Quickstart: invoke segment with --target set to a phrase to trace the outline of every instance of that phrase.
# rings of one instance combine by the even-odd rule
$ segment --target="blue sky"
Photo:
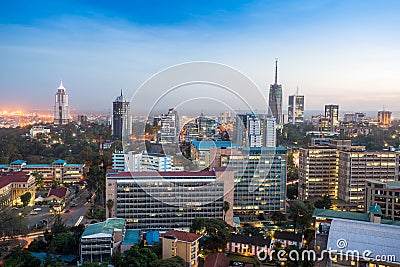
[[[297,85],[306,98],[306,109],[322,109],[324,104],[331,103],[340,104],[343,110],[379,110],[384,105],[391,110],[400,110],[397,103],[400,96],[400,50],[399,46],[400,2],[393,0],[374,1],[370,0],[270,1],[39,1],[17,1],[3,2],[0,12],[0,109],[17,108],[51,110],[56,89],[61,78],[70,96],[70,107],[76,111],[109,111],[112,101],[123,87],[129,99],[143,82],[155,73],[172,65],[190,61],[214,61],[229,65],[241,71],[251,78],[267,97],[269,84],[273,81],[274,59],[279,57],[279,79],[284,91],[284,107],[287,103],[287,96],[295,91]]]

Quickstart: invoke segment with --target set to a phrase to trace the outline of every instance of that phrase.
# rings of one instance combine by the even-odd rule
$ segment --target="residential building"
[[[351,266],[379,267],[400,266],[400,249],[398,241],[400,238],[400,222],[381,218],[382,214],[381,209],[378,205],[373,205],[368,209],[368,214],[355,212],[337,211],[325,209],[315,209],[313,216],[315,219],[315,248],[317,260],[313,266],[321,267],[330,266],[334,267]]]
[[[270,148],[272,147],[248,147],[232,148],[228,147],[226,148],[211,148],[211,156],[214,160],[211,163],[211,168],[217,166],[225,166],[231,168],[234,172],[235,183],[234,198],[234,212],[235,216],[240,217],[241,221],[251,221],[256,219],[261,214],[269,214],[275,211],[285,212],[286,188],[286,181],[287,177],[286,170],[287,166],[286,149],[282,147]]]
[[[398,180],[399,170],[399,154],[395,152],[385,151],[347,151],[343,150],[338,152],[339,154],[338,169],[338,198],[351,205],[352,210],[364,211],[365,195],[366,179],[375,179],[386,182]]]
[[[178,142],[179,133],[180,133],[179,119],[177,111],[173,108],[170,108],[167,114],[162,114],[161,117],[161,125],[159,142],[162,143],[174,143]]]
[[[400,182],[398,181],[383,182],[378,180],[368,179],[366,180],[365,199],[365,207],[369,207],[377,204],[381,207],[382,215],[393,220],[400,221]]]
[[[255,147],[276,147],[276,123],[274,117],[269,116],[262,114],[246,113],[248,114],[237,114],[236,119],[236,143],[242,146]]]
[[[254,236],[250,236],[238,234],[231,234],[230,240],[227,245],[227,251],[230,253],[236,253],[245,256],[257,256],[261,252],[269,254],[270,251],[271,239],[270,237]]]
[[[215,168],[211,171],[189,172],[108,172],[106,176],[106,201],[112,199],[115,204],[111,212],[111,216],[126,219],[128,229],[156,230],[165,230],[179,228],[189,228],[193,219],[198,217],[209,218],[224,218],[229,224],[233,225],[233,212],[232,207],[225,215],[223,209],[223,204],[225,200],[233,207],[233,198],[234,180],[233,171],[226,168]]]
[[[199,245],[199,241],[203,235],[181,231],[171,230],[164,234],[162,238],[162,259],[166,259],[171,258],[177,256],[181,257],[185,262],[185,267],[197,267],[199,263],[198,261]]]
[[[30,129],[30,133],[29,131],[31,137],[34,138],[39,134],[43,135],[47,135],[46,136],[50,133],[50,129],[44,128],[45,127],[40,125],[38,126],[34,126]]]
[[[9,172],[0,172],[0,206],[5,206],[21,204],[19,197],[27,192],[31,192],[31,202],[32,204],[34,199],[35,193],[35,179],[32,175],[27,172],[23,171],[13,171]]]
[[[131,117],[130,102],[125,99],[123,95],[121,89],[121,94],[117,97],[113,103],[113,109],[112,128],[113,138],[123,141],[129,140],[132,133],[132,122]]]
[[[288,123],[295,124],[303,123],[304,121],[304,95],[298,95],[298,89],[296,93],[296,94],[289,96],[288,107]]]
[[[325,118],[327,118],[329,119],[329,123],[330,131],[334,131],[334,127],[335,127],[339,125],[339,105],[325,105]]]
[[[378,123],[380,127],[386,127],[386,128],[391,126],[392,124],[392,113],[391,111],[387,111],[383,110],[378,112]]]
[[[80,263],[82,264],[86,262],[106,262],[110,260],[116,249],[120,246],[124,239],[125,231],[125,220],[120,218],[108,218],[105,222],[101,222],[88,225],[85,229],[81,237],[80,242]]]
[[[69,109],[68,96],[61,80],[60,85],[57,89],[57,92],[55,96],[54,115],[54,124],[57,125],[61,125],[68,124],[70,121]]]
[[[274,117],[276,121],[277,124],[280,125],[283,123],[282,108],[282,85],[278,83],[278,60],[276,60],[275,69],[275,83],[270,85],[269,98],[269,105],[268,114]]]

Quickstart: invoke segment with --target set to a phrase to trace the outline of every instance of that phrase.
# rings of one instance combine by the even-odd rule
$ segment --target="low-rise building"
[[[57,188],[51,188],[48,193],[47,197],[44,199],[47,201],[61,203],[65,203],[67,198],[69,194],[69,192],[68,188],[64,187],[59,187]]]
[[[284,231],[275,231],[271,243],[271,248],[279,244],[281,247],[294,246],[300,248],[304,247],[303,246],[304,238],[303,234],[299,233],[290,232]]]
[[[181,257],[185,262],[185,267],[197,267],[198,265],[199,241],[203,235],[181,231],[171,230],[164,234],[162,238],[162,259],[167,259],[172,257],[177,256]]]
[[[0,171],[19,171],[34,172],[38,172],[42,174],[44,183],[51,183],[54,181],[61,183],[75,183],[80,181],[84,178],[86,171],[85,164],[69,164],[64,160],[60,159],[48,164],[29,164],[24,160],[18,160],[14,161],[9,164],[4,164],[0,165]]]
[[[232,234],[229,241],[227,245],[227,251],[231,253],[236,253],[245,256],[255,256],[259,254],[257,253],[263,252],[267,254],[270,252],[271,238],[267,237],[257,236],[250,236],[238,234]]]
[[[0,206],[5,206],[21,204],[19,197],[27,192],[31,192],[31,203],[33,203],[35,194],[35,179],[32,175],[27,172],[23,171],[16,172],[0,172]]]
[[[86,227],[81,237],[80,242],[80,263],[89,262],[105,262],[109,261],[114,252],[120,245],[123,242],[125,234],[125,220],[118,218],[111,218],[103,222],[98,223],[90,224]]]

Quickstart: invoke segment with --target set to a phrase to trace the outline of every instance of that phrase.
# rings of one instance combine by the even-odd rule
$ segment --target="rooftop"
[[[188,171],[178,172],[171,171],[169,172],[121,172],[115,173],[109,172],[107,173],[107,177],[129,178],[138,177],[155,177],[159,176],[164,177],[215,177],[215,176],[214,172],[210,171],[200,171],[192,172]]]
[[[229,141],[191,141],[192,145],[198,150],[208,150],[215,147],[217,148],[230,147],[238,147],[240,146]]]
[[[55,196],[59,198],[64,198],[66,196],[68,189],[65,187],[59,187],[57,188],[52,188],[49,190],[48,197],[53,196]]]
[[[189,242],[193,242],[201,238],[203,236],[198,234],[181,231],[173,230],[171,230],[164,234],[164,236],[172,236],[181,241]]]
[[[125,237],[124,236],[124,241],[122,243],[123,245],[127,244],[128,245],[134,245],[139,244],[140,230],[136,230],[128,229],[130,230],[126,230]]]
[[[60,159],[59,159],[55,161],[51,164],[62,164],[66,163],[66,160]]]
[[[294,241],[298,242],[302,242],[303,236],[301,233],[288,232],[284,231],[275,231],[274,233],[274,237],[275,239],[286,240]]]
[[[114,231],[114,229],[123,230],[125,225],[125,219],[119,218],[110,218],[105,221],[106,222],[102,222],[91,224],[89,224],[85,229],[82,235],[82,239],[84,237],[90,237],[91,235],[100,234],[104,234],[109,235],[111,236]]]
[[[229,266],[230,259],[229,258],[229,257],[223,254],[219,253],[215,253],[215,254],[210,255],[206,258],[204,263],[204,267],[220,267]]]
[[[26,161],[24,160],[16,160],[12,162],[11,161],[10,165],[20,165],[26,163]]]
[[[25,182],[25,183],[29,180],[30,176],[31,175],[27,172],[21,171],[17,172],[0,172],[0,188],[2,188],[5,186],[6,186],[11,183],[18,182]]]

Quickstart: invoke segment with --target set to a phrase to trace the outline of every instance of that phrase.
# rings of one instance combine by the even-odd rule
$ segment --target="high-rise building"
[[[330,119],[330,130],[333,131],[335,126],[338,126],[339,124],[339,105],[325,105],[325,117]]]
[[[207,218],[216,218],[225,219],[229,224],[233,224],[233,212],[232,208],[224,215],[223,205],[225,200],[233,207],[233,198],[234,178],[233,171],[225,168],[215,168],[211,171],[187,172],[108,172],[106,178],[106,200],[112,199],[115,205],[111,212],[111,216],[126,219],[128,229],[166,230],[178,228],[189,228],[193,219],[198,217]]]
[[[375,179],[387,182],[397,180],[399,172],[399,154],[395,152],[385,151],[339,151],[338,194],[338,198],[351,205],[350,209],[362,211],[364,210],[366,179]]]
[[[286,160],[286,149],[282,147],[245,147],[241,148],[229,147],[224,148],[211,148],[210,153],[213,160],[210,167],[217,166],[226,166],[233,169],[235,181],[233,213],[243,221],[250,221],[256,219],[261,214],[269,214],[275,211],[285,212],[286,184],[287,179],[286,170],[287,165]]]
[[[129,140],[132,132],[132,126],[130,106],[130,102],[125,99],[123,95],[121,89],[121,94],[117,97],[113,103],[113,118],[112,122],[113,138],[120,140]]]
[[[304,121],[304,96],[302,95],[298,95],[298,89],[296,93],[296,94],[289,96],[288,107],[288,122],[292,124],[296,124],[305,122]]]
[[[174,143],[178,142],[179,132],[180,128],[179,127],[179,118],[177,112],[174,108],[170,108],[167,114],[163,114],[161,118],[160,140],[160,143]]]
[[[378,122],[379,126],[383,127],[387,127],[391,126],[391,119],[392,113],[391,111],[387,111],[383,110],[378,112]]]
[[[270,85],[269,98],[269,105],[268,114],[274,116],[276,120],[276,123],[279,125],[283,123],[282,108],[282,85],[278,83],[278,62],[276,59],[275,72],[275,83]]]
[[[61,125],[68,124],[70,121],[69,113],[68,96],[61,80],[60,85],[57,89],[57,92],[55,96],[54,115],[54,124],[57,125]]]
[[[172,171],[173,167],[173,163],[172,156],[163,154],[155,153],[151,153],[141,152],[143,153],[134,154],[132,150],[126,153],[122,152],[112,153],[112,166],[113,170],[124,171],[136,172],[145,171]]]
[[[276,147],[276,125],[275,118],[264,114],[246,113],[248,114],[238,114],[236,118],[236,141],[239,145],[243,146],[254,147]]]

